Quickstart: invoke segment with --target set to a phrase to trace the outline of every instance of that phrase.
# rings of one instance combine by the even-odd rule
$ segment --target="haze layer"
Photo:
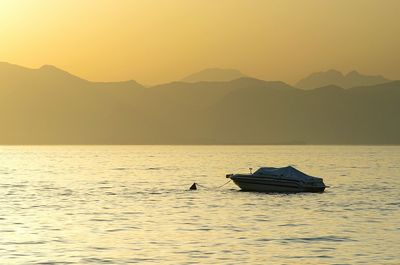
[[[149,1],[145,0],[125,1],[86,0],[74,1],[67,0],[49,1],[44,0],[28,1],[2,0],[0,4],[0,60],[35,68],[45,64],[52,64],[89,80],[100,81],[117,81],[133,79],[145,84],[154,84],[180,79],[188,73],[211,67],[232,68],[238,69],[250,76],[266,80],[282,80],[293,84],[308,73],[335,68],[346,73],[355,68],[366,74],[379,73],[393,80],[400,79],[400,62],[398,50],[400,46],[400,25],[398,17],[400,10],[400,0],[343,0],[329,1],[307,0],[256,1],[240,0],[234,1],[226,0],[218,1],[210,0],[192,1],[170,0]]]

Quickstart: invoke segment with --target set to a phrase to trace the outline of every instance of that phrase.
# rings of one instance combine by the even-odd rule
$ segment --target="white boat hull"
[[[238,175],[231,175],[230,177],[236,185],[244,191],[269,192],[281,192],[285,193],[306,192],[323,192],[326,186],[323,183],[323,182],[312,185],[307,185],[301,182],[296,181],[273,179],[254,177],[251,175]]]

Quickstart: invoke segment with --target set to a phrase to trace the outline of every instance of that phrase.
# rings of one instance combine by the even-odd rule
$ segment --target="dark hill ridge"
[[[344,88],[348,88],[360,86],[366,86],[380,84],[385,83],[391,81],[379,75],[374,76],[364,75],[356,71],[351,71],[345,75],[338,71],[333,69],[325,72],[320,72],[314,73],[303,79],[299,81],[296,85],[296,87],[304,89],[312,89],[325,86],[332,85],[336,85]]]
[[[43,87],[48,86],[51,84],[56,84],[60,86],[70,85],[74,84],[79,85],[100,85],[107,86],[107,85],[114,86],[121,86],[135,88],[144,88],[144,86],[132,80],[116,82],[91,82],[83,79],[68,72],[51,65],[43,65],[42,67],[35,69],[23,67],[3,62],[0,62],[0,81],[2,85],[6,84],[21,85],[25,85],[26,82],[29,82],[31,86],[37,84]]]
[[[39,69],[31,69],[0,63],[0,118],[2,122],[0,137],[0,144],[275,144],[296,143],[319,144],[400,144],[400,126],[397,120],[400,115],[400,80],[372,86],[364,86],[345,89],[331,85],[311,90],[298,89],[279,81],[265,81],[245,77],[228,81],[186,83],[176,82],[146,88],[133,81],[104,83],[87,81],[56,68],[47,66]]]

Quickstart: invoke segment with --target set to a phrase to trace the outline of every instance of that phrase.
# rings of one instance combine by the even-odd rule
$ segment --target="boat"
[[[241,190],[246,191],[269,192],[281,192],[285,193],[300,192],[323,192],[327,186],[324,183],[322,178],[310,176],[302,172],[291,166],[279,168],[269,167],[262,167],[253,173],[251,173],[251,167],[250,170],[250,174],[229,174],[225,176],[231,179]]]

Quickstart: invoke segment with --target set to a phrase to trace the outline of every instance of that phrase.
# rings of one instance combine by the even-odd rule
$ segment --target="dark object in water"
[[[196,183],[193,183],[189,189],[192,190],[197,190],[197,186]]]
[[[231,179],[238,186],[245,191],[272,192],[282,192],[286,193],[291,192],[323,192],[327,186],[324,183],[322,178],[310,176],[290,166],[281,168],[265,167],[260,168],[256,172],[248,174],[229,174],[225,176]]]

